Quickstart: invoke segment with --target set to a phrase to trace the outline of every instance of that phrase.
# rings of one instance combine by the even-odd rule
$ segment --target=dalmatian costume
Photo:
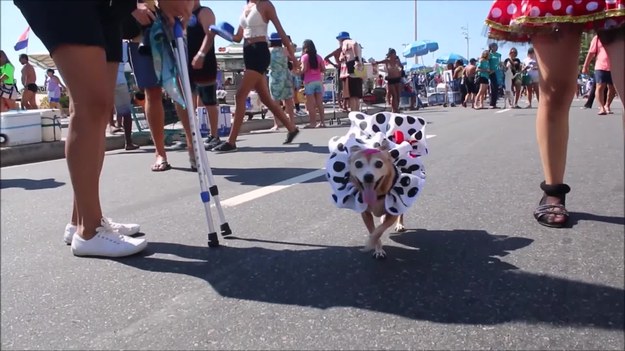
[[[364,212],[368,206],[364,203],[362,193],[350,182],[349,165],[350,148],[357,146],[361,149],[371,149],[378,148],[385,139],[389,142],[390,152],[396,168],[394,185],[385,198],[385,207],[389,214],[399,215],[405,213],[413,204],[424,186],[425,180],[425,170],[421,160],[422,156],[427,155],[428,151],[425,140],[425,128],[426,122],[423,118],[387,112],[383,112],[373,115],[369,115],[359,112],[352,112],[348,115],[352,125],[345,136],[333,137],[329,142],[330,155],[326,163],[327,178],[332,188],[332,199],[338,208],[348,208],[360,213]]]

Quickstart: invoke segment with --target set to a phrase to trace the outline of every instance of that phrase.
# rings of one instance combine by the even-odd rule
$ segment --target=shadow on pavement
[[[589,213],[581,212],[569,212],[569,220],[568,225],[572,227],[578,224],[582,221],[591,221],[608,223],[613,224],[625,225],[625,218],[623,217],[609,216],[597,215]]]
[[[0,180],[0,189],[15,188],[22,188],[25,190],[34,190],[51,189],[60,187],[65,185],[67,183],[55,181],[54,178],[50,178],[37,180],[31,179],[18,178],[16,179],[4,179]]]
[[[273,153],[296,152],[300,152],[305,151],[313,153],[324,154],[329,154],[328,147],[326,146],[315,146],[311,144],[306,142],[300,143],[296,139],[291,145],[295,145],[298,147],[294,147],[287,145],[276,147],[272,147],[254,146],[250,147],[246,146],[237,148],[237,152],[252,152]]]
[[[495,236],[479,230],[428,231],[420,230],[392,236],[392,240],[405,246],[385,245],[388,259],[381,261],[375,260],[355,247],[323,246],[278,242],[283,245],[294,245],[292,249],[222,247],[215,249],[157,242],[150,243],[144,255],[168,254],[195,260],[190,262],[147,256],[138,256],[117,260],[121,263],[147,271],[183,274],[203,279],[222,296],[236,299],[319,308],[348,307],[391,314],[416,320],[425,320],[439,323],[482,324],[489,325],[508,322],[547,323],[557,325],[595,327],[607,329],[623,329],[624,290],[620,289],[522,271],[499,258],[531,244],[532,240],[519,237]],[[247,239],[251,241],[264,242],[257,239]]]
[[[224,176],[226,180],[244,185],[253,185],[262,187],[265,186],[274,185],[279,182],[311,172],[319,170],[324,165],[319,165],[319,168],[312,168],[308,169],[304,168],[288,168],[284,167],[272,168],[212,168],[212,172],[214,176]],[[308,180],[304,183],[327,182],[323,173],[321,175],[313,179]]]

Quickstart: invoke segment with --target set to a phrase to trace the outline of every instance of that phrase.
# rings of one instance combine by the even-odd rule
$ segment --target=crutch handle
[[[184,37],[182,24],[180,19],[178,18],[175,19],[174,28],[174,38],[179,39],[177,38],[182,38]]]

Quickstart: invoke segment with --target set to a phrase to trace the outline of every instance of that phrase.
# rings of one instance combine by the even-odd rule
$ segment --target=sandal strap
[[[560,204],[543,204],[537,206],[534,212],[535,217],[536,216],[543,215],[557,215],[568,216],[569,214],[564,205]]]
[[[545,181],[541,182],[540,187],[545,193],[545,194],[549,196],[558,197],[562,198],[563,196],[571,191],[571,188],[566,184],[548,184],[547,185]]]

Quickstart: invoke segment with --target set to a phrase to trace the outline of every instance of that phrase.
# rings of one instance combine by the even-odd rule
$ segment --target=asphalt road
[[[1,168],[1,339],[2,349],[576,349],[624,349],[624,148],[620,106],[613,116],[597,117],[595,111],[579,110],[580,102],[572,109],[567,181],[573,189],[567,199],[572,225],[570,229],[548,229],[537,224],[531,214],[540,197],[539,182],[543,179],[534,134],[534,110],[473,111],[461,108],[429,108],[416,113],[428,120],[427,183],[419,200],[406,217],[408,232],[383,236],[388,259],[379,261],[360,251],[366,231],[358,213],[333,208],[329,186],[322,177],[329,137],[345,133],[345,126],[303,131],[294,145],[282,146],[283,134],[258,133],[241,136],[237,154],[208,154],[233,234],[231,239],[221,239],[221,248],[209,249],[206,245],[207,226],[199,196],[197,175],[188,171],[185,151],[169,152],[174,171],[151,173],[152,149],[145,147],[137,152],[111,151],[106,160],[100,188],[106,215],[120,221],[138,221],[150,242],[143,255],[118,260],[75,258],[61,238],[71,205],[71,188],[64,160]]]

